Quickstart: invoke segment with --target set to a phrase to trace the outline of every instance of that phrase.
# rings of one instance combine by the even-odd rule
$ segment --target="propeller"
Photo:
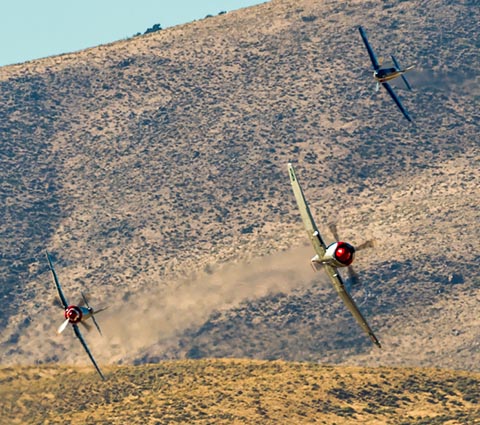
[[[338,234],[337,227],[335,223],[331,222],[328,226],[335,240],[338,241],[340,240],[340,238]]]
[[[59,327],[57,330],[57,334],[61,334],[66,328],[69,322],[69,319],[66,319]]]
[[[350,285],[354,286],[358,285],[359,281],[358,275],[351,265],[347,267],[348,278]],[[375,240],[368,240],[355,247],[355,252],[374,247],[375,245]],[[328,226],[335,240],[338,241],[340,240],[336,223],[332,222],[328,224]]]
[[[355,286],[358,285],[359,281],[358,275],[351,265],[347,267],[347,270],[349,282],[351,286]]]
[[[375,245],[375,239],[370,239],[372,240],[368,240],[357,246],[355,246],[355,252],[360,251],[369,248],[373,248]],[[328,224],[329,229],[331,232],[335,240],[337,241],[341,240],[340,236],[339,236],[337,228],[336,223],[332,222]]]
[[[355,247],[356,252],[357,251],[360,251],[364,249],[371,248],[375,247],[375,240],[369,240]]]

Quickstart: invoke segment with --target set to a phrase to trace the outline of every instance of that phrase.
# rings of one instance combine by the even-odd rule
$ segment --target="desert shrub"
[[[161,25],[159,24],[154,24],[153,26],[147,29],[144,33],[145,34],[147,34],[155,32],[162,30]]]

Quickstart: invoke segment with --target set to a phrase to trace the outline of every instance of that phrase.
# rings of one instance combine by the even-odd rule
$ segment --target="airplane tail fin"
[[[95,315],[107,309],[108,307],[109,306],[96,310],[93,310],[92,308],[92,316],[91,316],[93,321],[100,335],[102,335],[102,333],[97,321],[96,322]]]
[[[88,309],[91,313],[91,317],[93,322],[97,329],[100,335],[102,335],[102,333],[97,321],[96,322],[95,315],[102,311],[106,310],[108,307],[109,306],[96,310],[94,310],[89,304],[87,298],[83,292],[81,292],[81,293],[83,300],[84,303]]]
[[[93,314],[92,313],[92,318],[93,322],[95,325],[100,335],[102,335],[102,333],[97,321],[96,320]]]
[[[404,82],[406,86],[410,91],[412,90],[411,86],[408,81],[404,75],[404,73],[409,71],[413,69],[414,67],[414,65],[409,66],[402,70],[398,62],[394,56],[392,54],[391,56],[392,60],[394,64],[397,69],[398,70],[402,72],[401,77]]]

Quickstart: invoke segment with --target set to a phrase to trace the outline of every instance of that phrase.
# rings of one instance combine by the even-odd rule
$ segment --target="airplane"
[[[408,89],[411,90],[411,87],[404,74],[414,68],[414,65],[401,69],[398,62],[395,57],[391,55],[394,67],[388,68],[382,68],[378,61],[374,52],[369,43],[364,29],[360,25],[359,32],[366,47],[374,69],[373,75],[376,82],[376,89],[378,90],[381,83],[395,102],[407,120],[411,122],[412,120],[406,109],[404,107],[399,98],[388,82],[396,78],[401,77]]]
[[[101,334],[100,328],[94,316],[107,308],[96,310],[89,306],[86,296],[82,293],[81,293],[83,300],[82,305],[73,305],[69,304],[63,292],[53,265],[50,255],[47,251],[46,254],[50,269],[52,273],[54,282],[56,286],[64,312],[65,320],[58,328],[57,333],[60,334],[65,330],[69,323],[72,325],[75,334],[80,341],[98,373],[103,381],[105,378],[96,362],[83,337],[80,331],[78,324],[82,325],[88,330],[90,330],[90,325],[85,321],[91,318],[99,333]]]
[[[296,176],[294,168],[291,163],[288,163],[288,169],[293,190],[305,228],[307,232],[316,254],[311,260],[312,267],[316,270],[322,268],[325,270],[337,292],[360,326],[368,335],[373,343],[381,349],[381,344],[365,319],[347,290],[341,276],[338,271],[338,268],[347,267],[351,276],[356,276],[351,267],[354,257],[356,251],[373,246],[371,241],[367,242],[363,244],[356,249],[351,245],[342,241],[338,241],[335,227],[332,226],[337,241],[327,246],[323,240],[313,218],[300,185]]]

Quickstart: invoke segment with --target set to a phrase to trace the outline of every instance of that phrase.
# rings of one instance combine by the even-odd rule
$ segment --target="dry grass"
[[[7,424],[52,424],[65,422],[88,424],[166,424],[170,423],[199,424],[285,424],[302,423],[347,424],[352,423],[387,424],[474,424],[480,413],[478,402],[480,374],[431,369],[404,369],[344,367],[323,366],[315,364],[237,360],[168,361],[157,365],[110,367],[105,370],[108,376],[107,382],[100,382],[90,369],[50,366],[0,369],[1,422]]]

